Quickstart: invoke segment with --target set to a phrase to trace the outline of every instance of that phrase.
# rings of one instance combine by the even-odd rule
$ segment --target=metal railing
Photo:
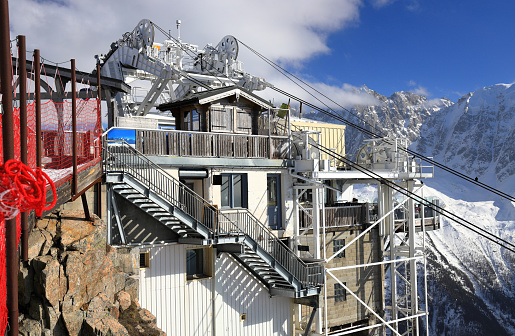
[[[365,202],[364,204],[343,205],[337,206],[325,207],[325,224],[326,228],[333,227],[338,227],[353,226],[361,224],[365,224],[369,222],[367,214],[368,206]],[[312,216],[313,212],[312,208],[306,208],[303,210],[299,210],[299,228],[304,229],[309,228],[312,224]]]
[[[169,130],[151,130],[137,129],[135,135],[136,149],[146,155],[161,155],[180,156],[203,157],[238,158],[289,159],[289,140],[287,136],[271,136],[228,133],[220,133],[189,131]]]
[[[302,283],[311,285],[323,283],[324,270],[322,265],[307,265],[295,255],[295,253],[281,241],[262,223],[247,209],[242,209],[232,210],[223,211],[224,216],[229,220],[229,223],[237,223],[242,230],[263,249],[292,274],[297,279]],[[219,226],[226,225],[220,221]],[[224,229],[225,231],[230,228]]]
[[[197,221],[202,223],[211,230],[215,229],[216,219],[216,209],[211,205],[184,185],[170,175],[160,167],[139,153],[125,142],[108,140],[104,150],[106,156],[104,161],[106,172],[123,172],[131,175],[142,183],[153,192],[164,197],[174,206],[180,209]]]
[[[290,249],[283,243],[263,224],[247,210],[241,210],[231,213],[223,213],[210,204],[183,184],[125,142],[121,141],[107,140],[104,147],[105,159],[105,172],[121,172],[132,175],[153,192],[163,197],[174,206],[180,209],[190,216],[210,229],[215,237],[235,235],[244,235],[254,241],[276,261],[305,286],[316,286],[323,283],[324,271],[322,265],[309,265],[305,263]]]

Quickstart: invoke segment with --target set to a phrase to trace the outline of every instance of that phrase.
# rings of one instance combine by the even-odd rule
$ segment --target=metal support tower
[[[390,261],[389,276],[391,306],[387,306],[390,312],[390,317],[394,322],[394,327],[400,334],[412,336],[419,335],[419,319],[425,315],[427,323],[427,312],[419,310],[419,303],[420,297],[426,297],[425,293],[419,296],[417,280],[418,272],[417,262],[424,259],[424,251],[417,246],[415,220],[415,202],[410,197],[400,204],[394,205],[392,189],[385,185],[380,185],[380,215],[386,215],[383,224],[385,229],[386,249],[383,254],[389,257]],[[404,207],[406,215],[403,220],[396,221],[394,217],[394,210],[400,206]],[[415,180],[407,180],[406,189],[411,192],[417,192],[422,188],[415,189]],[[425,280],[425,267],[420,267]]]

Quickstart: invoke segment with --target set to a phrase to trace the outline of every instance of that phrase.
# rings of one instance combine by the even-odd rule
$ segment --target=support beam
[[[307,336],[309,334],[311,327],[312,324],[314,319],[317,314],[318,307],[314,307],[310,316],[310,318],[306,327],[306,329],[304,335],[305,336]]]
[[[103,183],[100,182],[96,183],[94,189],[95,195],[96,211],[95,211],[99,218],[102,218],[102,184]]]
[[[42,147],[41,116],[41,81],[40,79],[41,75],[40,52],[38,49],[34,49],[35,78],[34,76],[35,86],[34,88],[35,92],[35,114],[36,152],[36,167],[42,168],[42,153],[43,145]]]
[[[77,148],[77,122],[76,99],[76,87],[75,64],[75,59],[71,59],[71,72],[72,102],[72,164],[73,168],[72,173],[72,196],[76,196],[78,193],[78,188],[77,165],[77,155],[78,157]]]
[[[81,198],[83,206],[85,217],[86,220],[88,221],[92,221],[92,219],[89,211],[89,207],[87,202],[87,198],[85,193],[84,192],[81,196]]]
[[[11,53],[10,43],[9,16],[8,0],[0,0],[0,78],[2,98],[2,106],[3,110],[2,119],[2,131],[3,157],[4,163],[15,158],[14,145],[14,128],[12,82]],[[7,335],[12,336],[17,336],[19,327],[18,320],[18,269],[17,240],[16,219],[5,220],[5,230],[6,274],[8,321],[9,326]]]
[[[110,194],[111,200],[110,200],[112,208],[119,232],[122,243],[124,246],[126,243],[126,239],[122,224],[121,222],[119,213],[114,195],[114,192],[111,187],[111,192]]]
[[[111,201],[112,185],[110,184],[106,184],[106,213],[107,219],[106,217],[107,227],[107,233],[106,238],[107,244],[112,245],[112,214]]]
[[[28,136],[27,131],[27,74],[24,68],[26,63],[26,43],[25,36],[19,34],[18,39],[18,53],[20,58],[20,62],[18,66],[18,70],[19,76],[18,80],[19,84],[20,108],[20,158],[22,163],[28,166],[27,157],[28,150],[27,147],[27,140]],[[28,260],[28,238],[29,234],[28,225],[28,218],[29,212],[21,212],[21,258],[24,262]]]
[[[418,294],[417,273],[417,269],[416,260],[412,259],[409,262],[409,275],[410,291],[409,295],[410,299],[410,306],[407,307],[411,310],[411,316],[418,314]],[[415,224],[415,203],[413,199],[414,198],[410,198],[408,203],[409,207],[409,216],[408,221],[409,229],[408,233],[409,249],[409,257],[412,258],[415,256],[416,250],[415,241],[416,237]],[[411,321],[411,335],[418,335],[419,327],[419,323],[418,318]],[[408,184],[408,191],[413,192],[414,190],[414,181],[409,179]]]

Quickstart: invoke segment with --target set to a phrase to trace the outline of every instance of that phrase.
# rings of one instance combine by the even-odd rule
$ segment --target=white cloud
[[[281,0],[244,1],[238,0],[199,0],[193,3],[161,0],[132,0],[116,1],[94,0],[83,1],[63,0],[19,0],[10,2],[11,39],[20,34],[27,36],[27,50],[40,49],[43,58],[59,63],[75,57],[78,70],[92,71],[95,64],[94,55],[107,53],[112,42],[122,37],[123,33],[131,31],[141,19],[147,18],[175,36],[177,32],[175,21],[181,19],[181,39],[185,42],[195,44],[202,48],[209,43],[215,45],[226,35],[233,35],[270,59],[287,67],[301,69],[305,62],[318,54],[331,52],[326,40],[329,35],[359,22],[359,10],[364,0]],[[262,77],[288,91],[295,88],[262,60],[240,45],[239,60],[243,61],[246,72]],[[345,88],[318,83],[327,95],[345,105],[362,101],[362,97]],[[156,41],[160,42],[165,38],[156,32]]]
[[[80,68],[91,68],[94,64],[93,55],[107,52],[112,41],[121,38],[122,34],[133,29],[141,19],[148,18],[164,29],[176,34],[175,19],[182,19],[181,33],[183,41],[204,47],[208,42],[216,45],[223,36],[230,34],[245,42],[271,59],[286,61],[302,61],[318,53],[324,53],[329,51],[326,41],[327,35],[343,28],[347,25],[358,20],[361,0],[319,0],[315,3],[310,0],[295,0],[277,1],[273,0],[253,1],[225,0],[221,1],[201,0],[194,2],[173,2],[162,0],[135,0],[113,1],[93,0],[83,1],[62,0],[58,1],[19,0],[10,2],[10,11],[11,37],[20,34],[27,35],[28,49],[38,48],[46,58],[59,61],[75,57]]]
[[[344,84],[340,86],[329,85],[325,83],[317,82],[305,82],[314,89],[307,88],[307,92],[298,86],[292,84],[289,80],[282,78],[274,82],[275,87],[287,91],[291,94],[317,106],[324,109],[327,107],[336,110],[343,108],[350,108],[356,105],[377,105],[382,103],[373,96],[358,88],[348,84]],[[273,100],[274,104],[286,103],[288,98],[281,95],[270,89],[268,89],[262,94],[266,99]],[[315,92],[315,90],[322,93],[326,98]],[[314,98],[313,95],[319,99]]]
[[[378,8],[386,6],[391,4],[395,2],[397,0],[371,0],[373,6]]]
[[[408,86],[412,87],[412,89],[410,89],[410,91],[416,94],[426,96],[426,97],[431,96],[431,94],[425,87],[418,85],[417,87],[417,83],[415,81],[411,80],[408,82]]]
[[[429,91],[424,87],[420,86],[418,86],[412,91],[416,94],[426,96],[426,97],[431,95]]]

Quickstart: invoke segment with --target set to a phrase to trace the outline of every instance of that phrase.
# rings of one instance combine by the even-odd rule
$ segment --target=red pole
[[[7,161],[15,158],[14,147],[14,129],[12,83],[11,54],[9,24],[9,9],[7,0],[0,0],[0,81],[1,85],[3,114],[2,116],[3,154],[4,163]],[[8,322],[10,327],[8,331],[8,336],[18,336],[18,282],[17,284],[18,273],[17,239],[16,226],[16,219],[10,220],[5,220],[5,233],[6,244],[5,248],[6,256],[6,275]]]
[[[27,155],[28,151],[27,146],[27,141],[28,137],[27,130],[27,86],[26,57],[26,43],[25,36],[19,34],[18,39],[19,60],[18,61],[19,84],[20,106],[20,144],[21,162],[27,165]],[[21,245],[21,257],[24,262],[28,260],[28,212],[22,212],[21,215],[22,236]]]
[[[75,59],[71,59],[71,76],[72,98],[72,161],[73,167],[72,188],[72,192],[73,196],[78,195],[77,184],[77,140],[76,109],[76,82],[75,63]]]
[[[34,51],[34,69],[35,73],[34,77],[35,85],[35,108],[36,146],[36,166],[42,169],[42,161],[41,163],[42,155],[42,145],[41,122],[41,88],[40,79],[41,73],[40,56],[40,52],[37,48]]]

